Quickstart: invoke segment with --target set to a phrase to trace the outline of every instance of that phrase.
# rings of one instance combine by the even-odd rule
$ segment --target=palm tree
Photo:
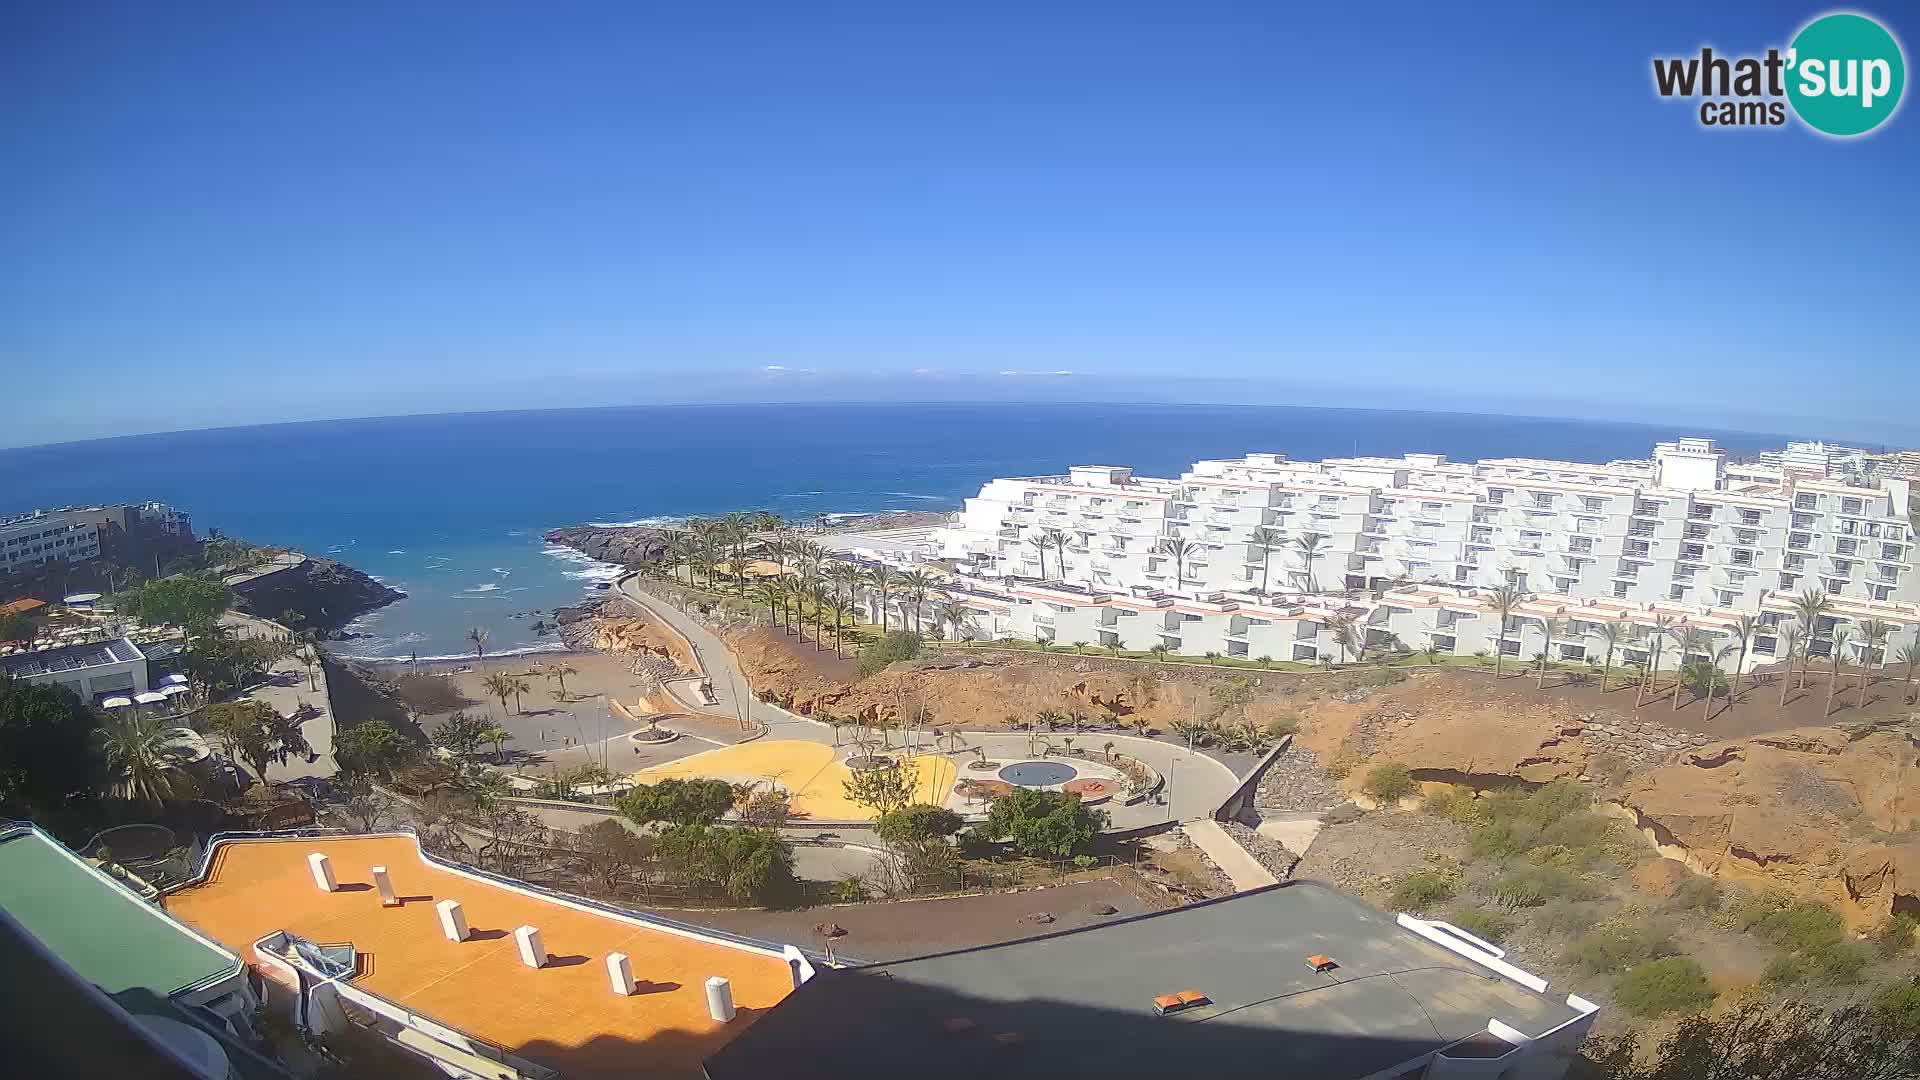
[[[825,576],[835,590],[835,612],[836,658],[840,657],[843,641],[840,621],[842,608],[849,608],[856,587],[863,577],[861,569],[851,562],[835,561],[825,571]]]
[[[494,744],[496,752],[495,764],[499,764],[503,761],[504,753],[504,744],[514,738],[513,732],[503,727],[495,725],[485,729],[477,735],[480,742]]]
[[[1047,549],[1052,545],[1052,540],[1046,531],[1035,531],[1025,538],[1023,542],[1035,549],[1039,556],[1041,581],[1047,580],[1045,557]]]
[[[1903,645],[1895,652],[1894,660],[1906,667],[1903,683],[1907,688],[1906,700],[1910,705],[1916,701],[1916,694],[1913,687],[1916,670],[1920,665],[1920,642]]]
[[[687,585],[690,589],[694,583],[694,565],[697,554],[697,543],[691,535],[683,532],[676,532],[665,541],[664,546],[667,555],[676,564],[685,566]]]
[[[812,602],[813,608],[811,618],[815,631],[815,641],[816,649],[824,648],[824,636],[829,615],[834,615],[832,595],[826,585],[815,582],[809,587],[809,598]]]
[[[1501,677],[1505,652],[1503,647],[1506,632],[1514,609],[1526,599],[1524,591],[1508,583],[1495,589],[1489,595],[1488,599],[1498,618],[1495,646],[1496,678]],[[1308,536],[1319,537],[1311,532]]]
[[[1327,539],[1325,535],[1315,532],[1307,532],[1294,539],[1293,546],[1301,561],[1302,567],[1302,574],[1306,580],[1308,592],[1317,592],[1318,588],[1313,573],[1313,563],[1324,555],[1323,545]]]
[[[1250,545],[1259,548],[1261,555],[1261,580],[1260,593],[1264,595],[1268,586],[1269,568],[1273,548],[1283,545],[1284,539],[1277,530],[1263,526],[1252,530],[1249,539]]]
[[[784,604],[785,587],[777,578],[761,582],[756,588],[754,598],[756,602],[765,604],[769,611],[770,626],[778,627],[780,623],[778,615],[779,610]]]
[[[1164,660],[1169,654],[1171,650],[1165,643],[1157,643],[1149,648],[1148,652],[1157,659]]]
[[[1550,659],[1551,648],[1555,639],[1566,627],[1565,620],[1553,617],[1542,617],[1537,620],[1543,630],[1544,640],[1540,657],[1540,667],[1537,680],[1537,688],[1543,688]]]
[[[1860,697],[1863,707],[1865,703],[1865,694],[1870,678],[1874,676],[1885,659],[1885,644],[1895,628],[1893,624],[1877,618],[1870,618],[1860,622],[1857,628],[1861,638],[1861,659],[1863,666]]]
[[[525,713],[521,699],[523,694],[532,690],[532,685],[528,680],[512,676],[511,681],[516,712]]]
[[[1830,715],[1833,701],[1840,679],[1840,665],[1843,654],[1852,637],[1851,631],[1846,626],[1839,626],[1832,631],[1831,678],[1826,704],[1823,711],[1823,717]]]
[[[1603,665],[1603,675],[1600,689],[1603,694],[1607,692],[1613,660],[1616,650],[1629,637],[1625,624],[1609,621],[1600,625],[1598,635],[1605,646]]]
[[[1636,696],[1636,709],[1644,703],[1646,693],[1651,689],[1656,678],[1664,648],[1674,624],[1674,618],[1666,615],[1657,615],[1652,622],[1650,637],[1650,659],[1642,673],[1640,686]]]
[[[1738,684],[1752,640],[1761,626],[1759,617],[1752,615],[1742,615],[1735,620],[1734,635],[1738,643],[1737,648],[1738,655],[1732,678],[1730,682],[1729,697],[1730,704],[1737,700]]]
[[[1798,620],[1805,629],[1807,639],[1802,661],[1799,684],[1799,689],[1805,689],[1809,665],[1813,658],[1813,644],[1820,634],[1819,620],[1831,610],[1831,598],[1823,591],[1816,588],[1811,588],[1802,592],[1791,602]]]
[[[1676,668],[1677,672],[1685,668],[1690,654],[1702,648],[1705,642],[1705,635],[1701,630],[1684,623],[1680,623],[1669,627],[1667,633],[1674,641],[1679,653]],[[1679,708],[1679,699],[1684,680],[1677,676],[1672,695],[1672,709],[1677,712]]]
[[[193,797],[198,791],[198,785],[169,746],[169,729],[160,718],[146,715],[143,710],[127,709],[108,716],[97,730],[106,766],[111,777],[107,792],[113,796],[146,804],[157,809],[166,800]]]
[[[515,680],[510,676],[503,673],[493,673],[482,678],[482,685],[489,694],[496,697],[500,702],[503,713],[507,711],[507,699],[515,693]]]
[[[1744,645],[1730,644],[1722,647],[1709,658],[1705,675],[1706,688],[1705,701],[1703,708],[1703,720],[1709,718],[1714,691],[1720,670],[1720,665],[1725,656],[1737,651],[1744,653]],[[1729,700],[1731,701],[1732,686],[1730,682]]]
[[[1357,638],[1357,625],[1354,616],[1343,614],[1338,614],[1330,617],[1327,621],[1335,642],[1341,652],[1341,658],[1343,662],[1350,656],[1355,660],[1363,659],[1365,643]]]
[[[476,652],[478,663],[484,668],[485,648],[491,633],[484,627],[472,627],[467,631],[466,638],[473,646]]]
[[[1198,545],[1182,537],[1167,537],[1161,539],[1156,546],[1157,551],[1173,558],[1176,564],[1175,592],[1183,587],[1185,579],[1185,561],[1189,553],[1197,550]]]
[[[889,614],[888,609],[888,593],[896,578],[895,572],[883,563],[871,568],[867,573],[867,582],[878,594],[878,613],[883,635],[888,631]]]
[[[567,676],[578,674],[578,669],[564,662],[556,662],[545,666],[544,673],[547,677],[558,684],[560,697],[564,699],[566,695],[565,680]]]
[[[950,626],[953,634],[952,640],[962,640],[962,634],[971,618],[971,612],[964,602],[953,598],[948,598],[938,608],[938,616]]]
[[[746,546],[752,538],[753,526],[747,514],[736,512],[727,514],[722,520],[722,537],[731,549],[729,561],[738,587],[744,592],[747,582],[745,559]]]
[[[922,631],[922,609],[927,595],[934,585],[934,578],[923,569],[916,568],[902,574],[900,580],[901,590],[912,600],[913,632],[919,636]]]
[[[1803,652],[1808,642],[1808,634],[1798,621],[1787,624],[1781,628],[1780,637],[1781,654],[1786,664],[1786,671],[1782,677],[1779,699],[1779,707],[1784,708],[1786,704],[1786,695],[1792,683],[1793,666],[1796,655]]]

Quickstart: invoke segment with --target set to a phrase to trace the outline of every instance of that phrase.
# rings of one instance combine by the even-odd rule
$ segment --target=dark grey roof
[[[143,654],[128,639],[121,638],[110,641],[77,644],[0,658],[0,673],[19,678],[29,677],[125,662],[140,659]]]
[[[1582,1015],[1561,999],[1531,991],[1413,933],[1379,910],[1316,883],[1301,881],[1167,911],[1016,942],[840,971],[825,970],[706,1062],[712,1080],[789,1075],[796,1062],[822,1076],[944,1078],[1097,1076],[1105,1078],[1184,1076],[1197,1072],[1350,1080],[1414,1059],[1483,1031],[1494,1018],[1535,1037]],[[1198,989],[1212,1004],[1165,1016],[1154,1014],[1154,996]],[[1306,963],[1312,954],[1330,955],[1339,967],[1322,975]]]

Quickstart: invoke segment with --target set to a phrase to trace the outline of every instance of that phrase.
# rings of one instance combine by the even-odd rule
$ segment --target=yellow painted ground
[[[715,778],[737,783],[771,779],[791,793],[794,814],[829,821],[870,820],[874,811],[845,799],[843,785],[852,773],[835,759],[838,749],[824,744],[794,740],[762,740],[707,752],[633,773],[635,782],[650,783],[669,778]],[[957,776],[957,766],[951,759],[937,755],[918,755],[907,760],[919,769],[915,801],[944,806]]]

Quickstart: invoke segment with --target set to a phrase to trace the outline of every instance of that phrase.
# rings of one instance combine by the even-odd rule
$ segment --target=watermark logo
[[[1703,127],[1783,127],[1790,113],[1813,130],[1835,138],[1867,134],[1887,121],[1898,109],[1905,86],[1905,58],[1898,41],[1886,27],[1872,18],[1849,11],[1821,15],[1800,30],[1786,49],[1769,48],[1763,56],[1722,56],[1705,47],[1695,56],[1653,59],[1654,86],[1661,97],[1699,99],[1698,118]]]

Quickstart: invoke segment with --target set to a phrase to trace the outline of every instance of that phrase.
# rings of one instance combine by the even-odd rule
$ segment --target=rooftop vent
[[[1315,954],[1307,957],[1307,963],[1315,972],[1326,974],[1339,966],[1331,957],[1323,954]]]
[[[1154,998],[1154,1008],[1156,1015],[1166,1015],[1188,1009],[1206,1005],[1211,1003],[1210,999],[1201,991],[1189,989],[1176,993],[1160,995]]]

